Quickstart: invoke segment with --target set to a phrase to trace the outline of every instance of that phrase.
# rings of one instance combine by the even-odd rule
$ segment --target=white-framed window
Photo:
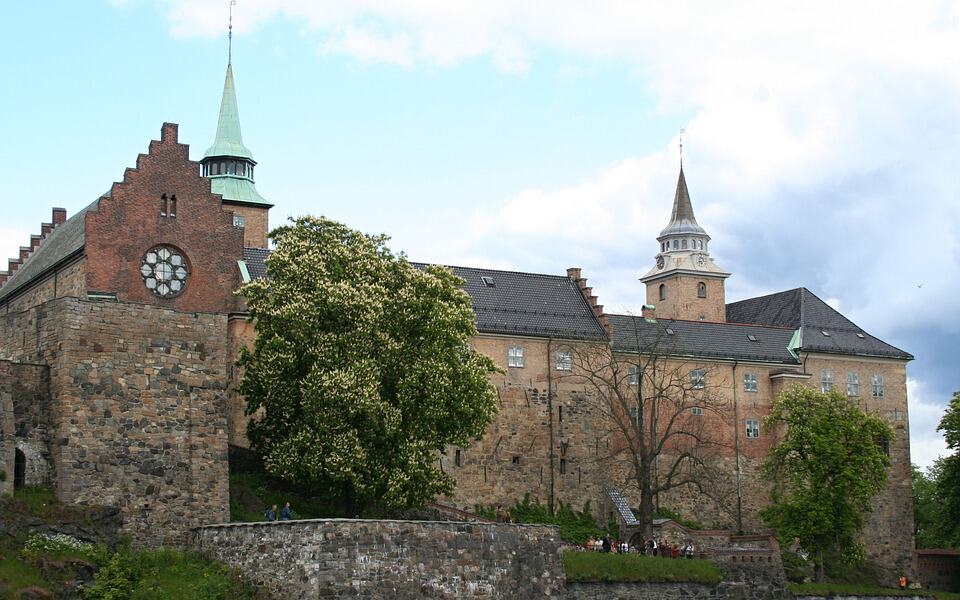
[[[635,365],[630,365],[628,373],[628,385],[639,385],[639,368]]]
[[[245,228],[245,222],[246,220],[244,215],[234,214],[233,221],[234,227],[242,229]]]
[[[760,432],[760,424],[759,419],[753,418],[748,418],[745,420],[746,428],[746,438],[759,438]]]
[[[572,355],[570,351],[556,351],[556,370],[568,371],[572,370]]]
[[[833,376],[831,371],[826,369],[821,371],[820,377],[821,387],[821,392],[826,393],[833,389]]]
[[[872,379],[872,396],[876,398],[880,398],[884,397],[884,383],[883,376],[879,374],[873,374]]]
[[[744,373],[744,392],[758,392],[758,387],[757,378],[755,374],[748,372]]]
[[[859,396],[860,392],[859,387],[859,378],[858,373],[853,372],[849,372],[847,376],[847,396]]]
[[[523,347],[510,347],[508,350],[508,367],[521,368],[525,366],[524,355],[524,351]]]
[[[705,388],[706,382],[706,373],[704,369],[695,369],[690,371],[690,378],[693,389],[701,389]]]
[[[702,416],[704,413],[703,408],[698,406],[695,406],[690,409],[693,416]]]

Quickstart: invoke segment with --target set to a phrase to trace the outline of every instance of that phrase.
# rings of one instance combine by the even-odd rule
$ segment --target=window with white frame
[[[698,406],[695,406],[691,408],[691,413],[695,416],[702,416],[704,413],[703,408]]]
[[[879,374],[874,374],[872,377],[872,396],[878,398],[884,397],[884,383],[883,376]]]
[[[630,365],[628,373],[628,385],[639,385],[639,368],[635,365]]]
[[[244,215],[234,214],[233,221],[234,227],[242,229],[245,228],[245,224],[246,220]]]
[[[704,369],[695,369],[690,371],[690,378],[693,389],[701,389],[705,388],[706,382],[706,374]]]
[[[508,367],[512,367],[521,368],[525,366],[524,361],[524,351],[523,347],[510,347],[508,350]]]
[[[757,378],[755,374],[748,372],[744,373],[744,392],[758,392],[758,387]]]
[[[847,396],[857,396],[860,394],[859,385],[859,378],[858,373],[850,372],[847,376]]]
[[[752,418],[748,418],[746,421],[746,438],[759,438],[760,432],[760,424],[759,419]]]
[[[833,389],[833,376],[831,370],[822,370],[820,375],[821,387],[821,392],[826,393]]]
[[[557,351],[556,356],[556,370],[568,371],[572,370],[572,355],[570,351]]]

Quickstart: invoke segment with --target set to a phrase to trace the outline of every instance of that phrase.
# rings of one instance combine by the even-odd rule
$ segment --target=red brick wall
[[[243,231],[233,227],[231,211],[223,209],[218,198],[210,194],[210,181],[201,177],[199,164],[188,159],[188,145],[177,143],[177,125],[163,124],[161,141],[151,141],[148,155],[139,155],[136,169],[127,169],[122,182],[114,184],[110,197],[101,201],[97,210],[86,215],[86,291],[115,292],[120,301],[151,304],[186,312],[230,312],[237,304],[231,292],[241,285],[237,261],[242,259]],[[160,244],[168,244],[180,250],[186,257],[190,273],[184,291],[172,299],[158,297],[145,287],[139,270],[143,256],[151,248]],[[160,208],[163,194],[177,197],[176,217],[161,216]]]

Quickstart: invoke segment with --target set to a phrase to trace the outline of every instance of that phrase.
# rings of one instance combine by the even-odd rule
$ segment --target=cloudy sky
[[[684,165],[698,219],[712,236],[711,254],[733,275],[727,282],[728,301],[805,285],[871,333],[917,356],[908,367],[914,462],[926,465],[946,450],[935,428],[949,397],[960,388],[960,42],[960,1],[772,3],[642,2],[383,0],[240,0],[235,9],[234,63],[245,142],[259,161],[257,189],[274,204],[273,222],[304,213],[326,214],[367,232],[386,232],[412,259],[553,273],[579,265],[609,310],[636,310],[643,301],[642,276],[657,253],[656,234],[667,221],[678,169],[678,133],[684,128]],[[0,230],[0,255],[12,256],[58,205],[73,213],[110,187],[159,134],[162,121],[175,121],[196,159],[213,139],[225,65],[227,0],[56,0],[12,3],[0,28],[0,177],[6,186]]]

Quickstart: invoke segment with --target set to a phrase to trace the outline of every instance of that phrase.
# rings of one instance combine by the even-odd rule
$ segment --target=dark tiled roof
[[[66,258],[83,248],[85,241],[85,215],[88,210],[95,209],[98,204],[99,199],[85,207],[65,222],[57,226],[17,270],[0,289],[0,300],[5,299],[18,289],[22,288]]]
[[[448,267],[459,277],[465,280],[464,290],[471,296],[479,332],[570,339],[605,340],[607,335],[583,297],[576,283],[566,276],[546,275],[467,267]],[[263,249],[244,248],[244,257],[251,279],[267,278],[265,261],[271,251]],[[411,263],[418,268],[426,267],[426,263]],[[483,278],[488,278],[492,285],[486,283]]]
[[[606,333],[581,293],[576,283],[566,276],[536,274],[467,267],[448,267],[459,277],[465,280],[464,290],[471,296],[477,320],[477,329],[482,333],[496,333],[542,337],[557,337],[567,339],[584,339],[597,340],[606,339]],[[423,263],[412,263],[418,267],[425,267]],[[483,278],[488,278],[492,285],[486,283]]]
[[[913,356],[867,333],[804,287],[728,304],[726,310],[728,322],[748,324],[769,325],[794,328],[801,331],[801,351],[808,351],[897,358],[912,361]]]
[[[634,315],[609,315],[612,332],[612,342],[615,352],[634,352],[654,348],[664,354],[718,359],[730,359],[793,364],[798,364],[798,359],[788,350],[795,331],[790,329],[775,327],[747,326],[738,324],[674,320],[649,320]]]
[[[271,250],[258,248],[243,248],[243,255],[251,280],[266,279],[267,273],[265,261]]]

